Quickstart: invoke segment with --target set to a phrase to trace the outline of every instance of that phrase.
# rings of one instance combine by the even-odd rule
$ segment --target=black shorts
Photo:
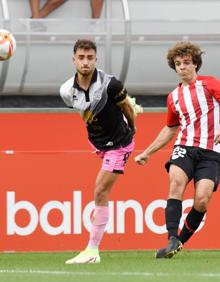
[[[166,170],[169,172],[170,165],[173,164],[181,168],[185,172],[190,182],[193,178],[195,183],[202,179],[209,179],[213,181],[215,185],[213,190],[216,191],[219,184],[220,176],[220,153],[215,152],[210,150],[203,149],[198,147],[192,147],[179,145],[174,147],[173,152],[171,156],[169,161],[165,164]]]

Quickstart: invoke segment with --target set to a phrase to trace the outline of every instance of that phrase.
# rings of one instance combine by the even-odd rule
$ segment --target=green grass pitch
[[[182,281],[187,282],[220,281],[220,250],[206,251],[190,251],[184,250],[171,259],[155,259],[153,251],[123,251],[101,252],[101,263],[88,265],[65,265],[64,261],[72,257],[75,253],[66,252],[34,253],[0,253],[0,282],[41,282],[64,282],[68,281],[83,282],[124,282],[122,281],[135,282],[143,281],[152,282],[157,282],[161,281],[166,282],[177,282]]]

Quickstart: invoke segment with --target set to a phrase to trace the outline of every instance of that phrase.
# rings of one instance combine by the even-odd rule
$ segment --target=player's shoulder
[[[179,87],[182,85],[178,84],[178,86],[176,86],[173,90],[168,93],[167,98],[170,99],[176,94],[178,94]]]
[[[114,76],[109,74],[108,74],[104,71],[102,69],[96,68],[96,70],[99,76],[111,78],[110,79]]]
[[[108,92],[120,92],[124,87],[123,83],[118,79],[114,76],[113,75],[110,79],[110,81],[108,87]]]
[[[60,93],[61,95],[66,93],[66,91],[68,91],[73,85],[74,80],[74,76],[70,78],[63,83],[60,87]]]
[[[214,89],[220,89],[220,80],[213,76],[199,76],[198,75],[197,80],[203,81],[202,82],[203,87],[204,87],[211,90]]]
[[[107,73],[100,69],[96,69],[97,73],[97,81],[100,81],[101,83],[105,83],[109,84],[114,76],[109,74],[107,74]]]
[[[203,75],[199,75],[197,78],[198,81],[201,81],[205,83],[207,82],[208,84],[208,82],[219,81],[219,79],[218,79],[214,76],[205,75],[207,76]]]

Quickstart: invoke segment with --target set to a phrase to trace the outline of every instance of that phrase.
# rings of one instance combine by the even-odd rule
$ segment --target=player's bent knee
[[[207,210],[208,204],[208,199],[206,198],[199,198],[201,199],[196,199],[194,203],[194,205],[195,209],[199,212],[205,212]]]

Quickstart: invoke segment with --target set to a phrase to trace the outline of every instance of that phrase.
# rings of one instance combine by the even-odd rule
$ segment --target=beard
[[[77,70],[78,73],[82,76],[86,78],[86,77],[90,76],[93,72],[93,70],[89,69],[85,69],[81,70]]]

